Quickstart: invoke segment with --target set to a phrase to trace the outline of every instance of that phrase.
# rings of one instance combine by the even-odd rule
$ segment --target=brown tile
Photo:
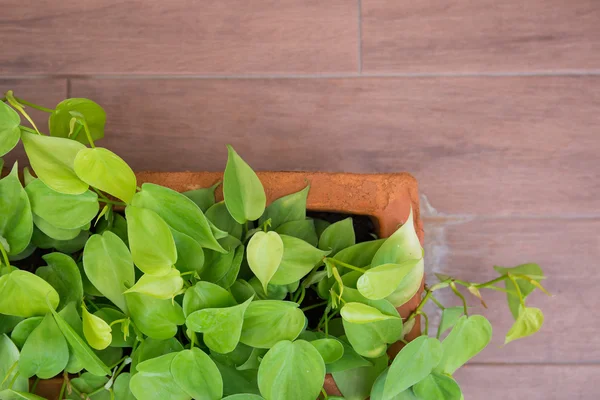
[[[49,108],[54,108],[58,103],[66,98],[67,94],[67,83],[65,79],[5,79],[0,76],[0,97],[4,97],[4,93],[9,90],[13,90],[15,96],[39,105]],[[44,133],[48,133],[48,118],[50,114],[26,107],[26,111],[33,119],[39,130]],[[20,142],[16,148],[7,155],[3,157],[5,162],[5,167],[11,167],[15,160],[19,160],[19,165],[23,166],[28,164],[25,155],[24,150]],[[30,126],[30,124],[21,116],[22,125]]]
[[[600,191],[600,141],[597,128],[600,124],[600,77],[524,77],[395,79],[393,78],[329,79],[166,80],[73,80],[73,96],[90,96],[108,109],[108,135],[103,144],[121,153],[136,170],[181,171],[222,171],[226,160],[225,144],[230,143],[258,170],[298,170],[354,172],[410,172],[420,181],[420,190],[439,212],[457,214],[518,215],[549,215],[598,214]]]
[[[459,370],[455,376],[462,389],[465,399],[482,400],[505,400],[509,399],[546,400],[597,400],[597,389],[595,389],[597,378],[600,373],[600,365],[556,365],[552,366],[542,365],[471,365]]]
[[[246,1],[242,0],[203,1],[173,0],[169,1],[149,0],[116,1],[93,0],[76,2],[36,1],[35,6],[28,2],[9,0],[3,3],[3,12],[0,22],[0,50],[0,74],[223,74],[289,74],[358,72],[358,8],[356,0],[279,0]]]
[[[362,39],[363,71],[369,72],[433,73],[444,72],[466,73],[481,72],[514,72],[587,70],[600,68],[600,3],[595,0],[532,0],[528,1],[514,0],[501,1],[491,0],[459,0],[450,2],[442,0],[414,1],[362,0]]]
[[[598,264],[600,257],[600,218],[579,220],[543,219],[513,219],[475,220],[467,222],[448,224],[444,226],[425,219],[426,261],[428,280],[432,283],[436,281],[432,272],[442,272],[470,282],[485,282],[498,276],[492,267],[496,265],[508,267],[530,262],[539,263],[547,277],[543,284],[554,297],[548,297],[540,292],[532,294],[526,304],[542,309],[546,318],[543,327],[535,336],[518,340],[503,346],[505,335],[514,321],[506,303],[506,294],[489,290],[482,292],[489,309],[483,309],[476,298],[465,292],[470,304],[477,307],[472,312],[482,314],[489,318],[495,328],[492,343],[476,358],[475,362],[512,363],[557,363],[598,362],[600,358],[600,321],[594,316],[600,303],[597,286],[600,279]],[[435,296],[453,305],[461,304],[450,291],[444,290]]]

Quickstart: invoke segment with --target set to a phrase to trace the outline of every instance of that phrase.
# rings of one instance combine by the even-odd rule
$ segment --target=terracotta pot
[[[417,181],[408,173],[388,174],[311,173],[307,172],[258,172],[266,193],[268,202],[288,194],[301,190],[308,182],[311,186],[307,202],[307,209],[313,211],[321,211],[370,216],[374,220],[379,237],[388,237],[408,218],[410,207],[412,206],[416,230],[420,240],[423,244],[423,229],[420,217]],[[147,182],[159,184],[181,192],[210,186],[222,179],[222,173],[204,172],[176,172],[172,173],[152,172],[137,173],[138,185]],[[51,400],[57,399],[62,383],[61,377],[39,382],[36,393]],[[398,309],[401,316],[406,319],[419,304],[423,287],[409,302]],[[329,395],[341,395],[331,375],[327,374],[324,386]],[[406,339],[411,340],[420,334],[420,324],[419,320]],[[400,342],[389,347],[388,354],[393,358],[402,347]],[[218,200],[222,200],[222,192],[220,187],[216,194]]]

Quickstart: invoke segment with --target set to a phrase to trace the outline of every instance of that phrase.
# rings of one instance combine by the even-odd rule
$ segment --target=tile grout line
[[[362,75],[363,71],[363,63],[362,40],[362,0],[357,0],[358,6],[358,71],[359,75]]]

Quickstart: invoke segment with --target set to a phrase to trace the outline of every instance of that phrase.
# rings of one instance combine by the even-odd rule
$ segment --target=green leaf
[[[347,218],[343,220],[330,225],[320,235],[318,247],[323,250],[331,251],[331,255],[333,256],[340,251],[349,247],[355,244],[355,235],[352,218]]]
[[[137,267],[146,274],[157,275],[163,275],[169,273],[177,260],[177,252],[174,240],[168,224],[155,212],[152,210],[129,205],[125,210],[128,226],[128,233],[129,245],[134,262]]]
[[[226,396],[236,394],[247,393],[258,394],[259,392],[257,381],[257,370],[248,370],[240,371],[233,367],[215,361],[223,379],[223,395]]]
[[[106,348],[110,345],[112,338],[112,329],[103,319],[88,312],[86,308],[82,306],[83,333],[88,343],[93,349],[102,350]]]
[[[492,328],[489,322],[485,317],[478,315],[474,315],[469,317],[465,316],[461,317],[448,335],[442,343],[443,351],[442,359],[436,369],[436,371],[451,375],[460,367],[486,347],[492,337]]]
[[[112,338],[110,342],[111,347],[133,347],[135,337],[130,333],[125,340],[123,332],[121,327],[121,329],[113,329],[111,333]],[[102,308],[93,314],[106,322],[110,326],[111,323],[118,320],[127,319],[127,316],[123,313],[115,309],[109,308]],[[117,325],[118,326],[124,326],[121,324]]]
[[[122,373],[118,375],[114,383],[113,390],[114,388],[114,396],[115,396],[114,400],[136,400],[134,396],[129,387],[130,383],[131,375],[130,373]]]
[[[529,276],[538,282],[544,278],[543,272],[539,265],[530,263],[531,264],[524,264],[510,268],[494,266],[494,269],[501,275],[506,275],[507,273],[523,275]],[[509,307],[514,318],[517,319],[519,315],[520,305],[520,299],[515,295],[507,292],[507,299]],[[517,283],[524,301],[535,289],[535,286],[526,280],[521,279],[517,279]],[[507,290],[515,291],[514,285],[510,280],[506,280],[505,285]]]
[[[247,362],[255,349],[251,348],[251,347],[241,343],[238,344],[233,351],[226,354],[222,354],[211,350],[210,355],[215,361],[226,365],[235,367],[237,368]],[[264,351],[266,354],[266,351],[262,349],[257,350]]]
[[[50,311],[56,309],[59,303],[59,295],[53,287],[41,278],[29,272],[21,270],[15,270],[10,273],[0,277],[0,313],[2,314],[22,317],[27,318],[33,316],[44,315]]]
[[[104,148],[85,148],[78,153],[74,161],[74,170],[79,178],[86,183],[109,194],[118,198],[126,203],[130,204],[136,191],[136,177],[134,173],[124,160],[112,152]]]
[[[381,246],[382,246],[386,239],[379,239],[360,243],[358,243],[352,246],[346,248],[337,253],[333,258],[342,262],[361,268],[369,266],[374,256]],[[345,271],[342,266],[341,271]]]
[[[239,342],[244,321],[244,314],[253,298],[251,298],[239,305],[225,308],[208,308],[193,312],[186,318],[186,324],[191,330],[203,333],[204,341],[208,348],[216,352],[225,354],[233,351]]]
[[[297,238],[302,240],[310,244],[311,246],[316,247],[318,244],[318,240],[315,229],[314,225],[314,221],[309,219],[303,219],[305,220],[294,221],[290,221],[283,224],[278,227],[275,231],[281,235],[285,235]]]
[[[461,400],[462,394],[460,387],[452,377],[441,374],[433,373],[414,385],[413,390],[414,394],[420,399],[458,400]]]
[[[27,339],[22,349],[19,361],[19,372],[28,378],[36,375],[42,379],[48,379],[53,377],[63,371],[66,366],[69,359],[69,351],[66,340],[58,327],[51,314],[47,314],[42,321],[31,333]]]
[[[505,344],[517,339],[529,336],[539,331],[543,324],[544,320],[544,316],[542,312],[539,308],[521,306],[518,317],[513,325],[506,335]]]
[[[211,206],[215,204],[215,191],[217,187],[222,183],[219,181],[212,186],[208,188],[202,188],[184,192],[182,194],[189,198],[191,200],[200,208],[202,212],[206,212]]]
[[[326,364],[330,364],[335,362],[342,358],[344,353],[344,347],[341,342],[335,339],[326,338],[319,339],[310,341],[310,344],[314,346],[320,354]]]
[[[343,356],[337,361],[326,366],[327,370],[327,373],[332,373],[355,369],[359,369],[361,367],[371,367],[373,364],[369,361],[358,354],[354,349],[346,340],[340,339],[339,341],[342,345],[344,349]]]
[[[407,222],[399,228],[396,232],[386,239],[374,256],[371,264],[374,267],[384,264],[398,264],[409,259],[421,259],[423,256],[423,251],[418,237],[415,230],[413,216],[412,207]]]
[[[224,253],[225,251],[217,241],[212,230],[208,220],[197,205],[191,200],[182,194],[170,189],[157,185],[149,183],[144,183],[141,191],[134,196],[133,205],[153,210],[172,228],[191,237],[199,243],[202,247]]]
[[[267,288],[266,294],[259,280],[255,276],[248,282],[254,291],[258,299],[263,300],[283,300],[287,296],[288,292],[287,285],[277,285],[269,284]]]
[[[325,378],[325,365],[318,351],[306,341],[300,340],[293,342],[285,340],[278,343],[269,350],[263,359],[258,371],[258,386],[263,397],[268,400],[313,400],[318,397]]]
[[[16,162],[10,174],[0,180],[0,246],[3,246],[9,255],[17,255],[26,249],[31,240],[33,229],[32,214],[29,200],[25,191],[22,187],[18,177],[18,166]]]
[[[37,179],[26,186],[25,190],[30,200],[32,212],[50,224],[58,228],[67,229],[77,229],[89,223],[98,213],[99,207],[97,194],[91,191],[85,191],[84,193],[76,195],[60,193],[48,187],[41,180]]]
[[[243,224],[247,221],[258,220],[265,210],[266,198],[263,186],[256,174],[251,168],[235,151],[231,146],[227,146],[228,150],[228,159],[224,175],[223,190],[224,200],[228,210],[231,215],[238,223]]]
[[[322,234],[327,227],[331,225],[329,222],[321,219],[316,218],[312,218],[314,222],[317,235],[320,238]]]
[[[420,260],[407,260],[399,264],[383,264],[367,270],[358,280],[357,287],[361,294],[370,299],[376,300],[385,298],[390,295],[395,291],[402,281],[412,270],[416,268]]]
[[[240,370],[258,369],[259,365],[267,351],[267,349],[260,349],[252,348],[250,355],[246,361],[240,365],[235,367]]]
[[[125,296],[132,319],[141,332],[150,337],[156,339],[167,339],[174,336],[177,332],[177,326],[185,324],[185,318],[181,306],[177,303],[170,300],[163,300],[159,299],[139,293],[129,293]]]
[[[130,380],[130,387],[131,391],[137,399],[152,400],[162,400],[166,399],[173,400],[189,400],[191,396],[178,385],[171,372],[172,363],[178,353],[170,353],[142,362],[136,366],[138,373],[132,376]]]
[[[253,287],[246,281],[242,279],[237,279],[232,285],[229,290],[235,299],[236,302],[241,303],[245,301],[249,298],[257,295]]]
[[[68,344],[69,352],[71,354],[77,359],[81,366],[94,375],[101,376],[109,375],[111,372],[109,368],[104,364],[79,335],[74,328],[65,319],[61,314],[68,310],[74,310],[73,306],[67,306],[62,310],[60,315],[53,310],[51,310],[58,327],[64,336]]]
[[[271,348],[278,342],[282,340],[295,340],[305,327],[305,317],[303,312],[298,308],[298,304],[292,302],[272,300],[260,300],[251,302],[244,315],[244,320],[240,342],[256,348]]]
[[[223,392],[223,383],[221,375],[216,365],[209,356],[196,347],[189,350],[185,350],[176,354],[171,363],[171,373],[175,381],[187,394],[195,399],[204,400],[221,400]]]
[[[77,252],[83,249],[90,235],[89,231],[80,231],[77,237],[73,239],[64,241],[51,238],[34,226],[34,228],[31,243],[37,247],[44,249],[55,249],[66,254]]]
[[[51,238],[58,241],[67,241],[75,239],[80,233],[82,229],[78,228],[74,229],[66,229],[58,228],[54,226],[35,214],[33,214],[33,221],[36,227],[46,235]]]
[[[183,350],[183,347],[179,341],[173,337],[165,340],[158,340],[146,337],[132,356],[131,370],[133,374],[137,373],[137,364],[166,354],[179,352]]]
[[[171,232],[176,246],[177,254],[177,260],[174,266],[181,272],[194,272],[200,274],[203,270],[205,259],[204,251],[200,245],[194,239],[187,235],[171,228]]]
[[[18,348],[21,349],[25,343],[27,339],[31,333],[42,321],[44,317],[31,317],[21,321],[16,325],[12,331],[11,335],[11,339]]]
[[[399,307],[411,300],[421,287],[424,275],[424,259],[422,258],[417,263],[402,280],[393,293],[385,298],[396,307]]]
[[[49,117],[49,129],[50,135],[56,137],[69,138],[70,128],[70,122],[73,117],[72,112],[75,112],[83,116],[88,126],[92,139],[95,141],[103,138],[106,119],[106,115],[102,107],[96,103],[88,99],[82,98],[69,98],[59,103]],[[75,138],[71,137],[72,138],[84,144],[88,144],[87,137],[81,126],[81,130]]]
[[[28,379],[22,374],[20,374],[18,369],[13,367],[18,363],[20,355],[18,349],[12,341],[4,334],[0,334],[0,377],[3,377],[0,381],[0,395],[2,394],[4,389],[8,389],[9,385],[14,380],[12,388],[18,391],[28,391]],[[18,373],[19,375],[15,378]]]
[[[388,367],[388,358],[386,354],[374,360],[374,365],[347,370],[340,372],[336,372],[332,374],[336,385],[346,400],[363,400],[369,397],[373,385],[377,377]]]
[[[67,303],[74,302],[80,304],[83,298],[83,288],[81,276],[78,268],[74,260],[67,255],[56,252],[42,256],[43,260],[49,265],[46,267],[39,267],[36,271],[36,275],[40,277],[50,284],[58,293],[60,300],[57,310],[61,310]]]
[[[74,165],[75,159],[79,152],[86,149],[84,145],[75,141],[63,138],[50,137],[26,132],[22,132],[21,137],[26,153],[32,167],[39,179],[49,187],[57,192],[76,195],[81,194],[88,190],[89,185],[80,179],[74,171]]]
[[[237,394],[229,396],[228,396],[222,399],[225,400],[264,400],[264,398],[258,395],[254,394]],[[330,396],[329,399],[333,399]]]
[[[318,265],[329,252],[320,250],[314,247],[302,240],[289,236],[281,235],[281,239],[283,243],[283,255],[279,267],[269,282],[276,285],[286,285],[294,283],[302,278],[312,271],[314,267]]]
[[[243,246],[241,246],[236,249],[224,254],[216,252],[212,250],[206,250],[205,255],[205,266],[202,275],[202,279],[219,285],[225,287],[225,283],[233,283],[239,271],[243,257],[239,252],[243,252]]]
[[[445,308],[442,312],[437,334],[438,338],[447,330],[453,327],[458,321],[464,313],[464,306],[458,306],[456,307],[451,307]]]
[[[433,369],[437,366],[440,361],[442,354],[442,346],[437,339],[425,336],[421,336],[404,347],[392,362],[384,386],[384,398],[389,398],[397,395],[406,390],[429,375]]]
[[[306,217],[306,206],[307,198],[310,188],[309,184],[305,188],[295,193],[281,197],[273,202],[264,210],[264,214],[259,218],[259,226],[269,219],[271,219],[271,229],[275,230],[284,224],[293,221],[303,221]]]
[[[183,281],[178,270],[173,267],[167,274],[159,276],[145,274],[141,276],[134,286],[124,292],[124,294],[136,292],[160,299],[170,299],[180,292],[183,287]]]
[[[19,114],[7,104],[0,100],[0,157],[1,157],[10,152],[18,143],[20,136],[20,127],[19,127],[21,120]]]
[[[70,384],[77,390],[85,396],[86,399],[95,400],[109,400],[110,396],[109,392],[105,390],[97,391],[104,387],[108,381],[108,378],[104,376],[97,376],[88,373],[84,373],[80,376],[75,378],[70,381]],[[67,398],[77,400],[83,398],[73,392]],[[97,393],[88,397],[84,395],[89,395],[95,392]]]
[[[353,302],[348,302],[342,308],[340,314],[345,321],[355,324],[363,324],[370,323],[392,319],[397,319],[400,317],[384,314],[376,308],[361,303]]]
[[[120,308],[123,312],[128,313],[128,309],[123,292],[133,285],[135,281],[135,275],[132,257],[127,247],[119,237],[110,231],[106,231],[101,235],[95,234],[90,237],[85,246],[83,254],[83,263],[85,274],[93,286],[113,303]]]
[[[376,380],[372,388],[370,400],[423,400],[416,397],[413,392],[410,388],[392,397],[384,397],[384,386],[388,375],[389,369],[382,372]]]
[[[223,231],[228,232],[232,236],[240,240],[242,236],[242,232],[243,228],[229,213],[224,202],[219,202],[210,207],[206,212],[206,218],[211,222],[219,229]]]
[[[275,232],[257,232],[250,240],[248,244],[247,257],[250,268],[261,282],[265,293],[267,290],[267,285],[276,272],[281,262],[284,252],[284,244],[281,237]]]
[[[237,304],[231,293],[219,286],[209,282],[199,281],[192,287],[186,290],[183,301],[183,310],[185,317],[187,317],[194,312],[204,309],[213,308],[219,308],[235,306]]]

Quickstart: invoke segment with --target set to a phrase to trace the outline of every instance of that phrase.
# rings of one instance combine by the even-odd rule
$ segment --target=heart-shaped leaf
[[[192,287],[186,290],[183,301],[183,312],[186,317],[196,311],[209,308],[219,308],[235,306],[236,302],[231,293],[219,286],[209,282],[199,281]]]
[[[384,314],[376,308],[361,303],[351,302],[345,304],[342,308],[340,314],[344,320],[354,324],[363,324],[370,323],[392,319],[397,319],[400,317]]]
[[[183,280],[180,275],[180,273],[177,269],[173,268],[167,274],[158,276],[145,274],[139,278],[135,285],[123,293],[129,293],[136,292],[160,299],[170,299],[180,292],[183,286]]]
[[[95,141],[103,138],[106,119],[106,115],[102,107],[96,103],[88,99],[80,98],[69,98],[59,103],[49,117],[49,131],[51,136],[74,139],[84,144],[88,144],[88,140],[83,130],[83,127],[76,128],[77,136],[73,138],[74,134],[70,135],[72,114],[74,112],[82,116],[85,120],[90,132],[92,139]]]
[[[40,324],[44,317],[31,317],[26,319],[19,322],[14,328],[11,333],[11,339],[18,348],[21,349],[25,343],[27,339],[33,330]]]
[[[258,372],[258,384],[261,394],[268,400],[313,400],[318,397],[324,382],[325,374],[325,365],[318,351],[306,341],[300,340],[292,342],[285,340],[279,342],[268,351],[260,365]]]
[[[281,237],[275,232],[258,232],[252,236],[248,244],[247,257],[250,268],[261,282],[264,290],[266,293],[268,283],[276,272],[281,262],[284,252],[284,244]]]
[[[102,350],[106,348],[110,345],[112,338],[112,329],[103,319],[88,312],[86,308],[82,307],[83,332],[86,339],[92,348],[99,350]]]
[[[529,263],[531,264],[523,264],[515,267],[509,268],[494,266],[494,268],[499,274],[504,275],[508,273],[528,276],[538,282],[545,278],[542,270],[538,264]],[[519,297],[511,293],[507,293],[507,299],[509,307],[514,318],[517,319],[519,315],[520,305],[520,301]],[[517,279],[516,281],[524,300],[535,290],[535,286],[531,283],[522,279]],[[505,284],[507,290],[514,291],[516,290],[512,281],[506,279]]]
[[[468,316],[462,316],[442,343],[443,351],[442,359],[436,369],[437,371],[451,375],[460,367],[486,347],[492,337],[492,328],[489,322],[485,317],[478,315]]]
[[[68,139],[34,134],[26,132],[22,132],[21,137],[27,156],[32,167],[39,179],[49,187],[57,192],[75,195],[85,193],[88,189],[89,185],[79,178],[74,170],[74,162],[79,152],[86,149],[84,145],[78,142]]]
[[[542,312],[539,308],[521,306],[518,317],[513,325],[506,335],[505,344],[517,339],[526,337],[532,335],[540,330],[544,321],[544,316]]]
[[[332,373],[344,371],[349,370],[358,369],[361,367],[368,367],[373,366],[373,363],[359,355],[349,343],[341,337],[339,341],[342,345],[344,350],[342,357],[337,361],[326,366],[327,370],[327,373]]]
[[[51,310],[55,310],[59,303],[59,296],[55,289],[48,283],[41,278],[29,272],[22,270],[15,270],[10,273],[0,277],[0,314],[16,316],[27,318],[32,316],[45,315]]]
[[[373,365],[369,366],[365,366],[351,370],[347,370],[340,372],[336,372],[332,374],[337,387],[347,400],[363,400],[369,397],[370,392],[373,385],[378,376],[387,368],[389,360],[387,354],[373,360]]]
[[[285,223],[296,221],[303,221],[306,217],[306,203],[310,187],[308,184],[305,188],[295,193],[281,197],[273,202],[264,210],[264,214],[259,218],[259,225],[270,219],[271,221],[271,229],[275,230]]]
[[[223,383],[221,375],[216,365],[209,356],[198,348],[182,351],[176,354],[171,363],[171,373],[176,383],[187,393],[194,399],[209,400],[221,400],[223,393]]]
[[[19,127],[21,120],[19,115],[16,111],[3,101],[0,101],[0,157],[1,157],[10,152],[17,144],[20,137],[20,127]]]
[[[32,211],[38,216],[57,228],[68,229],[77,229],[89,223],[98,213],[99,207],[97,194],[88,190],[81,194],[77,195],[59,193],[45,185],[40,179],[37,179],[26,186],[25,190],[30,200]]]
[[[174,266],[181,272],[194,272],[200,274],[203,270],[205,259],[204,251],[198,242],[189,236],[173,229],[170,229],[176,246],[177,254],[177,260]]]
[[[411,209],[408,218],[405,224],[400,227],[396,232],[386,239],[374,256],[371,265],[374,267],[384,264],[398,264],[409,259],[421,259],[423,255],[423,251],[418,237],[415,230],[413,216],[412,207]]]
[[[284,235],[297,238],[303,240],[315,248],[318,244],[318,240],[315,229],[314,225],[314,221],[310,219],[303,219],[305,220],[291,221],[287,222],[279,226],[275,231],[281,235]]]
[[[194,331],[203,333],[204,342],[210,350],[220,353],[225,354],[233,351],[239,342],[244,321],[244,314],[253,298],[251,298],[239,305],[225,308],[208,308],[193,312],[186,318],[186,325]]]
[[[29,199],[18,178],[18,166],[16,162],[10,174],[0,180],[0,246],[3,246],[8,255],[17,255],[26,249],[30,242],[33,231],[33,222],[31,209]]]
[[[227,232],[232,236],[239,240],[242,236],[242,225],[240,224],[230,215],[224,202],[219,202],[210,207],[206,212],[206,218],[216,226],[220,230]]]
[[[94,287],[103,295],[120,308],[123,312],[128,313],[128,309],[123,292],[133,285],[135,281],[135,275],[132,257],[127,247],[119,237],[110,231],[106,231],[101,235],[95,234],[90,237],[85,246],[83,254],[83,264],[86,276]]]
[[[269,282],[276,285],[286,285],[294,283],[298,281],[308,274],[317,265],[322,262],[323,258],[330,252],[320,250],[312,246],[304,241],[291,236],[281,235],[283,246],[283,255],[279,267]]]
[[[284,340],[295,340],[304,328],[306,319],[303,312],[298,308],[298,304],[292,302],[272,300],[259,300],[251,302],[244,315],[244,321],[240,341],[247,345],[258,348],[271,348],[278,342]]]
[[[182,194],[189,198],[191,200],[200,208],[202,212],[206,212],[211,206],[215,204],[215,191],[217,187],[222,183],[219,181],[212,186],[208,188],[202,188],[184,192]]]
[[[215,237],[208,220],[200,209],[194,202],[184,195],[168,188],[145,182],[142,186],[142,190],[135,195],[132,204],[136,206],[153,210],[172,228],[191,237],[199,243],[202,247],[219,252],[225,252]]]
[[[360,268],[365,267],[370,265],[373,258],[376,253],[383,244],[386,239],[379,239],[355,244],[338,252],[333,258],[340,261]],[[343,266],[339,270],[344,271]]]
[[[330,254],[333,256],[340,251],[349,247],[355,244],[355,234],[353,226],[352,218],[347,218],[343,220],[330,225],[321,233],[319,240],[319,248],[326,251],[330,251]]]
[[[371,390],[370,399],[373,400],[423,400],[416,397],[413,392],[411,388],[407,389],[404,391],[392,397],[384,397],[384,388],[388,373],[390,369],[385,369],[379,376],[376,380]]]
[[[189,400],[191,396],[178,385],[171,372],[172,362],[178,353],[170,353],[142,362],[136,366],[138,373],[132,376],[130,380],[130,387],[131,391],[137,399],[152,400],[162,400],[166,399],[175,400]]]
[[[264,213],[266,202],[266,197],[263,186],[256,174],[251,168],[235,151],[231,146],[227,146],[228,150],[228,159],[224,174],[223,189],[224,200],[228,210],[231,215],[238,223],[243,224],[247,221],[257,220]]]
[[[460,387],[454,379],[449,376],[443,374],[431,373],[430,375],[414,385],[413,390],[414,394],[420,399],[458,400],[461,400],[462,394]]]
[[[128,233],[129,245],[135,265],[146,274],[157,275],[164,275],[170,272],[177,260],[177,252],[174,240],[168,224],[155,212],[149,209],[132,206],[128,206],[125,211],[128,224]]]
[[[335,362],[342,358],[344,351],[344,347],[341,342],[335,339],[325,338],[310,341],[310,344],[314,346],[319,352],[321,356],[326,364],[330,364]]]
[[[46,235],[51,238],[58,241],[67,241],[75,239],[80,233],[82,229],[78,228],[72,229],[65,229],[59,228],[54,226],[37,215],[33,213],[33,221],[36,227]],[[85,227],[89,229],[89,226]]]
[[[400,283],[386,299],[396,307],[399,307],[406,303],[415,296],[415,295],[422,286],[424,274],[424,259],[420,259],[416,264],[404,277]]]
[[[109,345],[112,347],[132,347],[135,339],[134,335],[130,334],[124,339],[124,334],[122,329],[115,329],[111,331],[112,338]],[[127,316],[121,312],[115,309],[111,308],[102,308],[94,313],[95,316],[100,318],[110,325],[114,321],[127,319]]]
[[[253,296],[258,296],[252,285],[246,281],[242,279],[237,279],[232,285],[229,289],[230,292],[238,303],[241,303],[245,301],[249,298]]]
[[[403,280],[418,264],[421,260],[407,260],[399,264],[383,264],[368,270],[358,279],[357,288],[361,294],[370,299],[376,300],[385,298],[394,292]]]
[[[159,299],[139,293],[127,293],[125,296],[132,319],[141,332],[150,337],[156,339],[167,339],[173,337],[177,332],[177,326],[185,324],[185,318],[181,306],[170,299],[164,300]]]
[[[442,346],[438,339],[425,336],[421,336],[411,342],[403,348],[393,361],[390,367],[384,386],[384,398],[391,398],[406,390],[429,375],[433,369],[437,366],[440,361],[442,353]]]
[[[78,268],[74,260],[66,254],[56,252],[41,256],[48,265],[47,267],[39,267],[36,271],[36,275],[40,277],[50,284],[57,292],[61,301],[56,309],[60,310],[70,302],[74,302],[79,305],[83,298],[83,288],[81,276]]]
[[[11,382],[14,382],[12,386],[14,390],[28,392],[28,381],[27,377],[19,373],[18,369],[13,367],[18,364],[20,355],[19,350],[11,340],[4,334],[0,334],[0,375],[4,381],[0,381],[0,395],[2,395],[4,389],[8,389]]]
[[[114,400],[136,400],[134,396],[129,387],[130,385],[131,373],[120,373],[115,380],[113,387],[114,393]]]
[[[77,155],[74,161],[74,170],[80,180],[90,185],[120,199],[126,203],[130,203],[136,191],[136,177],[133,171],[125,161],[109,150],[102,148],[83,148]]]
[[[48,379],[53,377],[63,371],[66,366],[69,359],[69,350],[65,338],[56,323],[51,314],[48,313],[41,322],[31,333],[24,344],[19,361],[19,372],[28,378],[36,375],[42,379]]]
[[[142,362],[148,360],[170,353],[177,353],[183,350],[183,346],[176,338],[172,337],[164,340],[159,340],[150,338],[146,338],[132,355],[132,361],[131,368],[132,374],[137,373],[137,365]]]

